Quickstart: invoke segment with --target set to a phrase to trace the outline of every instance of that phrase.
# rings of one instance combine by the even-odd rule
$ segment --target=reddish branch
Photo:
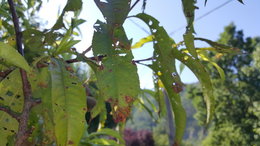
[[[19,120],[19,114],[11,110],[10,107],[6,106],[0,105],[0,110],[5,112],[11,116],[12,117],[16,119],[17,120]]]
[[[35,102],[32,98],[32,92],[30,83],[29,83],[26,71],[22,69],[20,69],[20,73],[21,75],[23,88],[24,100],[23,110],[21,114],[17,117],[19,123],[18,132],[16,136],[16,140],[15,145],[18,146],[22,145],[22,143],[26,141],[29,136],[31,132],[31,130],[28,130],[28,123],[30,110],[32,107],[34,105],[39,102]],[[19,25],[19,21],[15,8],[13,0],[8,0],[9,8],[10,6],[10,11],[12,15],[12,20],[13,20],[16,37],[16,42],[18,51],[23,57],[24,55],[22,40],[22,33]],[[13,112],[7,111],[5,112],[7,112],[11,113]]]

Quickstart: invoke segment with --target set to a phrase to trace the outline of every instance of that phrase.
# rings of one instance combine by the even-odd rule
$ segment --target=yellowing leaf
[[[154,37],[153,35],[150,35],[141,39],[132,46],[131,48],[134,49],[142,47],[145,43],[152,42]]]
[[[30,72],[30,67],[25,59],[22,55],[18,53],[18,51],[11,46],[2,42],[0,42],[0,60],[2,60],[9,64],[19,67],[27,71],[28,72]]]
[[[51,60],[51,64],[49,68],[51,73],[51,97],[53,116],[54,128],[55,134],[57,141],[57,145],[63,145],[61,146],[70,145],[78,145],[81,137],[84,131],[85,120],[84,116],[86,107],[86,97],[85,90],[83,87],[81,82],[75,76],[71,74],[66,70],[64,62],[58,59],[52,58]]]

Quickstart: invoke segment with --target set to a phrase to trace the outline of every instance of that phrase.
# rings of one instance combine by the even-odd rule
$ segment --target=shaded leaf
[[[114,50],[112,48],[112,41],[111,36],[109,32],[107,24],[104,23],[98,20],[97,21],[94,26],[95,30],[92,42],[93,52],[94,56],[103,55],[110,55],[114,54]]]
[[[57,145],[78,145],[79,142],[84,130],[85,119],[84,118],[86,107],[86,97],[85,90],[82,85],[75,76],[66,71],[63,61],[53,58],[51,60],[51,64],[49,68],[51,73],[51,98],[53,115],[54,127],[55,134],[57,141]]]
[[[99,89],[103,89],[100,92],[100,96],[104,97],[104,99],[113,99],[118,100],[120,106],[121,105],[126,105],[125,98],[129,97],[134,98],[138,97],[139,89],[139,79],[137,73],[137,67],[133,64],[131,59],[132,57],[129,58],[130,54],[125,56],[116,56],[104,59],[103,60],[103,65],[101,69],[100,70],[96,72],[97,78],[98,79],[97,84]],[[127,81],[124,79],[128,79]]]
[[[64,9],[64,11],[74,11],[81,10],[82,6],[82,0],[68,0],[66,5]]]
[[[1,62],[4,61],[9,64],[14,65],[23,69],[27,71],[28,72],[30,72],[30,67],[27,62],[24,58],[19,52],[18,54],[18,51],[9,45],[2,42],[0,42],[0,58]]]
[[[104,2],[100,0],[94,0],[96,4],[102,13],[107,22],[108,26],[113,28],[119,26],[121,26],[125,20],[127,16],[130,9],[130,1],[128,0],[108,0],[105,2]]]

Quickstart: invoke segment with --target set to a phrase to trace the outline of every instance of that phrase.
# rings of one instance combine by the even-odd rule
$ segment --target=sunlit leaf
[[[120,133],[112,129],[104,128],[102,129],[101,129],[94,133],[92,133],[87,137],[90,139],[94,137],[101,136],[99,135],[104,135],[111,136],[118,139],[120,142],[120,143],[124,144],[125,142],[122,136],[123,135],[118,134]]]
[[[142,47],[145,43],[152,42],[154,37],[153,35],[150,35],[141,39],[137,42],[131,47],[133,49]]]
[[[112,146],[125,146],[123,144],[119,144],[114,140],[101,138],[98,138],[90,140],[89,139],[88,143],[102,145],[103,146],[107,145]]]
[[[82,85],[75,76],[69,73],[65,68],[64,62],[58,59],[52,58],[51,60],[51,64],[49,68],[51,73],[51,92],[53,117],[54,125],[54,129],[57,141],[57,145],[78,145],[81,137],[84,131],[85,118],[84,117],[86,109],[86,97],[85,90]]]
[[[199,57],[200,56],[202,60],[206,61],[214,66],[217,70],[220,76],[222,81],[226,80],[225,79],[225,74],[223,69],[216,63],[210,60],[207,56],[202,53],[199,53]]]
[[[13,111],[18,113],[22,111],[23,103],[23,97],[22,84],[21,77],[19,69],[17,69],[13,71],[6,77],[0,82],[0,106],[2,107],[9,108]],[[6,145],[7,141],[8,141],[7,137],[16,134],[18,129],[18,124],[17,120],[13,118],[9,115],[2,111],[0,111],[0,145]]]
[[[0,58],[1,62],[4,61],[12,65],[14,65],[23,69],[27,71],[28,72],[30,72],[30,67],[27,62],[24,58],[19,52],[18,54],[18,51],[9,45],[2,42],[0,42]]]
[[[24,97],[22,89],[22,82],[20,73],[19,69],[16,69],[13,71],[6,77],[0,82],[0,104],[2,104],[9,107],[14,111],[17,112],[21,112],[22,110],[23,105]]]
[[[2,111],[0,111],[0,130],[1,128],[0,133],[0,145],[2,146],[9,145],[7,144],[8,142],[8,137],[11,136],[15,135],[17,132],[18,128],[18,124],[17,120],[11,117],[6,113]],[[1,103],[0,105],[1,107]]]

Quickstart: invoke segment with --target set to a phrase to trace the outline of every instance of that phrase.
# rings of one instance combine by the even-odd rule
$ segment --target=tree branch
[[[30,110],[35,103],[36,102],[32,100],[32,92],[30,83],[28,79],[26,71],[22,69],[20,69],[20,73],[21,75],[23,88],[24,100],[23,110],[20,116],[18,117],[19,121],[18,120],[19,123],[18,132],[16,136],[16,140],[15,144],[16,146],[20,146],[26,141],[30,134],[28,134],[28,123]],[[12,15],[12,20],[13,20],[16,37],[16,43],[18,51],[23,57],[24,55],[22,40],[22,33],[19,25],[19,21],[15,8],[13,0],[8,0],[9,8],[10,6],[10,11]]]
[[[14,118],[18,121],[19,121],[19,114],[11,110],[10,107],[6,106],[0,105],[0,111],[4,111],[5,112],[9,115]]]
[[[84,55],[92,49],[92,45],[90,46],[84,51],[81,53]]]

